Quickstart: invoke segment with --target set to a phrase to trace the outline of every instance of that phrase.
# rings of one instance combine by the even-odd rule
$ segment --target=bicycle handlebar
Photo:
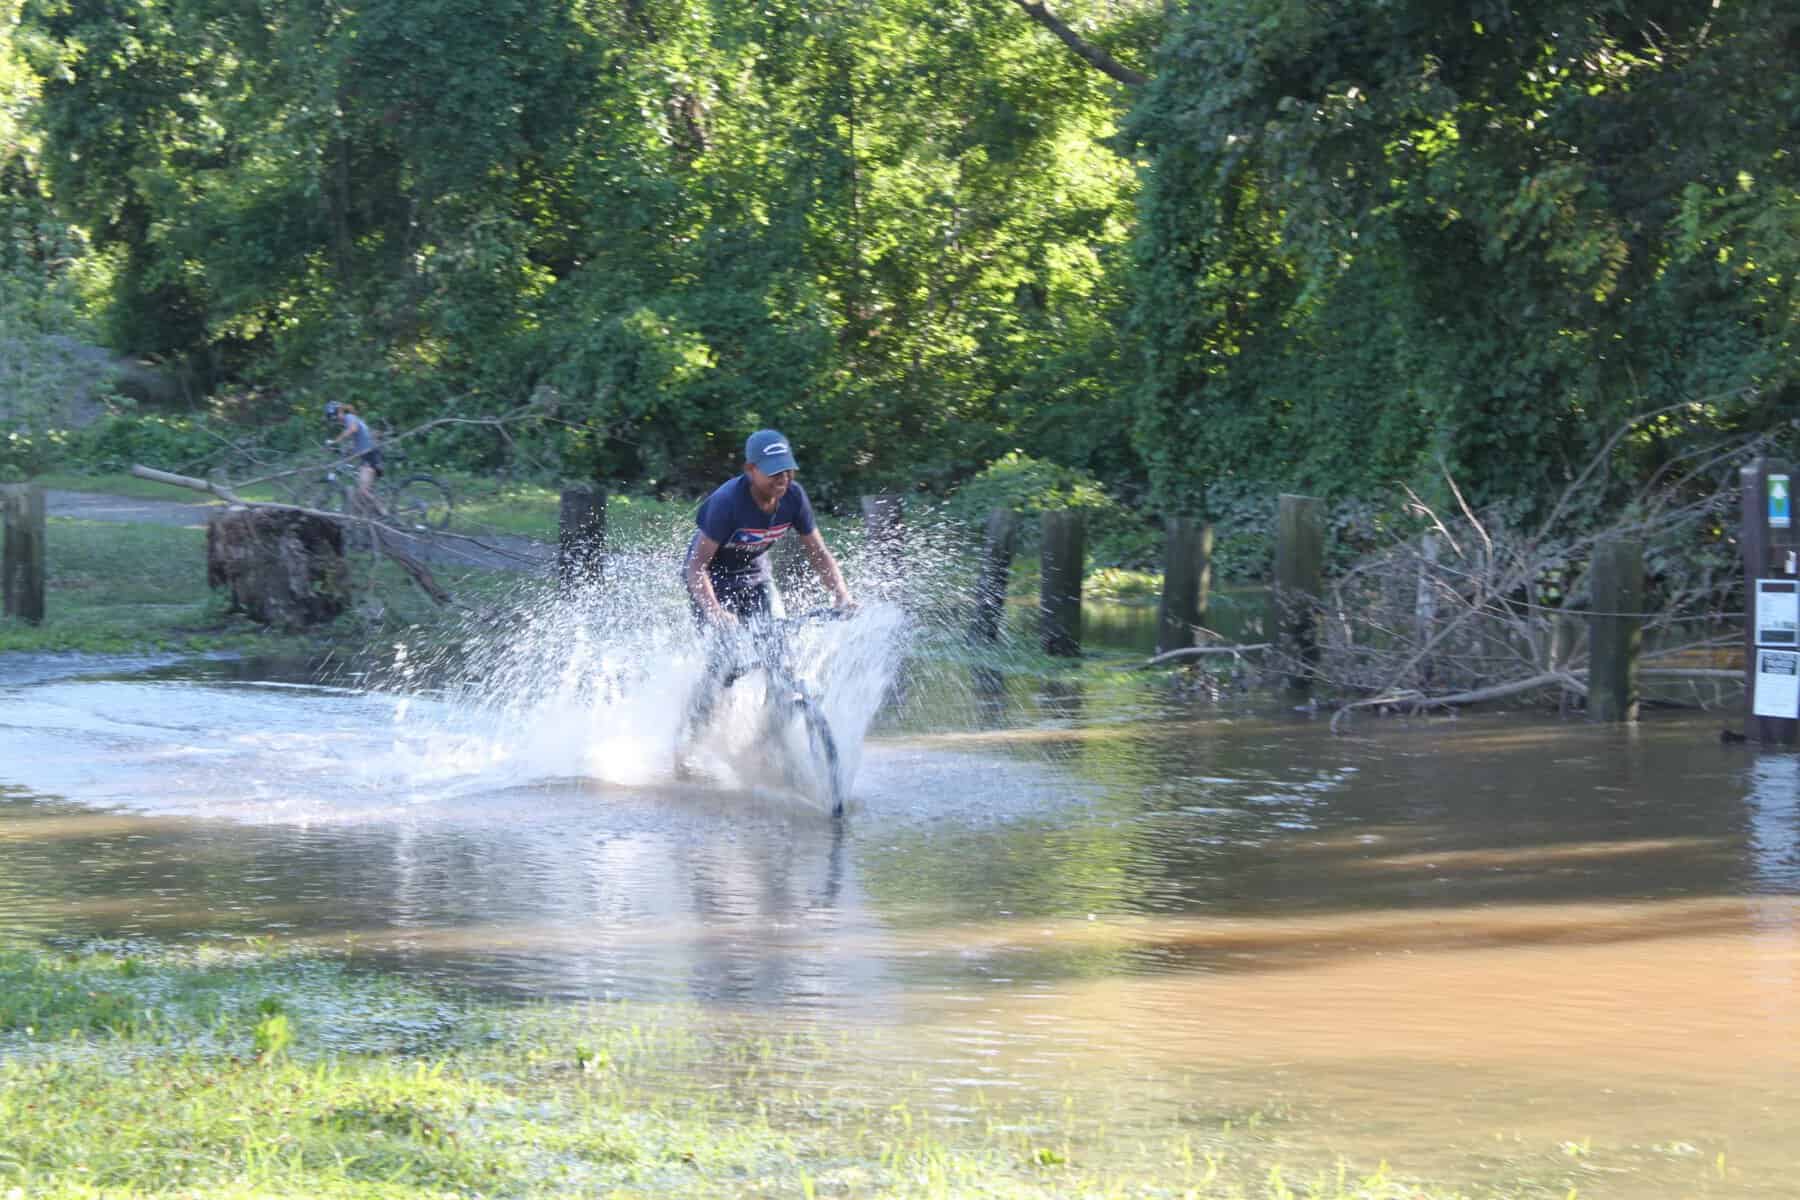
[[[854,614],[854,609],[832,605],[815,608],[802,613],[790,615],[779,619],[780,623],[787,626],[794,626],[846,619]]]

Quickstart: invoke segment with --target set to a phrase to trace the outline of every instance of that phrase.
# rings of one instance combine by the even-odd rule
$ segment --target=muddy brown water
[[[1583,1196],[1800,1195],[1800,758],[1719,743],[1719,714],[1659,715],[1630,730],[1515,716],[1362,723],[1334,738],[1320,719],[1250,700],[1192,700],[1149,675],[1087,681],[929,676],[870,730],[857,771],[855,812],[841,824],[753,779],[678,781],[659,763],[586,768],[529,740],[496,750],[491,729],[427,698],[313,685],[224,665],[12,663],[0,684],[0,936],[150,938],[273,936],[356,953],[417,977],[531,998],[683,1000],[784,1028],[848,1032],[857,1060],[910,1068],[949,1112],[977,1093],[1063,1096],[1120,1128],[1210,1128],[1252,1113],[1278,1124],[1290,1153],[1337,1154],[1476,1185],[1521,1170],[1563,1178]]]

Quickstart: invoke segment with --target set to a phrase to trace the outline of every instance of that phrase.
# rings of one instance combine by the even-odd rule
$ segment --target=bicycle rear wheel
[[[808,697],[795,701],[797,713],[805,726],[815,774],[823,781],[832,817],[840,817],[844,814],[845,798],[837,748],[828,723],[814,701]]]
[[[441,482],[429,476],[413,476],[398,482],[392,489],[390,507],[395,521],[401,528],[416,530],[441,530],[447,527],[451,517],[453,504],[450,492]]]

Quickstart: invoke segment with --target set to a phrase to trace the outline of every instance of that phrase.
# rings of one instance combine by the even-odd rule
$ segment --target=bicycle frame
[[[773,618],[757,623],[743,633],[749,640],[752,662],[737,661],[728,671],[723,686],[728,687],[760,668],[766,676],[768,710],[765,717],[773,728],[797,717],[804,727],[815,770],[826,782],[834,818],[844,815],[845,791],[836,742],[816,697],[793,667],[790,634],[799,626],[844,615],[832,608],[792,617]]]

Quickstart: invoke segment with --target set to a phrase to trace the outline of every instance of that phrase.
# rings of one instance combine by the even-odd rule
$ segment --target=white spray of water
[[[760,671],[726,690],[694,745],[679,746],[688,705],[706,679],[704,646],[686,604],[674,555],[609,557],[602,583],[569,596],[544,582],[520,590],[505,621],[469,635],[463,647],[467,661],[445,704],[395,703],[395,757],[382,766],[416,787],[431,779],[458,790],[580,778],[627,786],[659,785],[676,779],[680,755],[689,783],[792,794],[814,805],[828,796],[822,781],[808,773],[805,734],[796,722],[779,726],[772,742]],[[802,624],[789,637],[796,674],[819,700],[838,746],[840,773],[852,796],[864,738],[892,685],[908,638],[909,621],[899,606],[875,601],[845,619]],[[413,668],[400,646],[395,667],[403,691]],[[788,611],[806,611],[818,596],[789,595]]]

